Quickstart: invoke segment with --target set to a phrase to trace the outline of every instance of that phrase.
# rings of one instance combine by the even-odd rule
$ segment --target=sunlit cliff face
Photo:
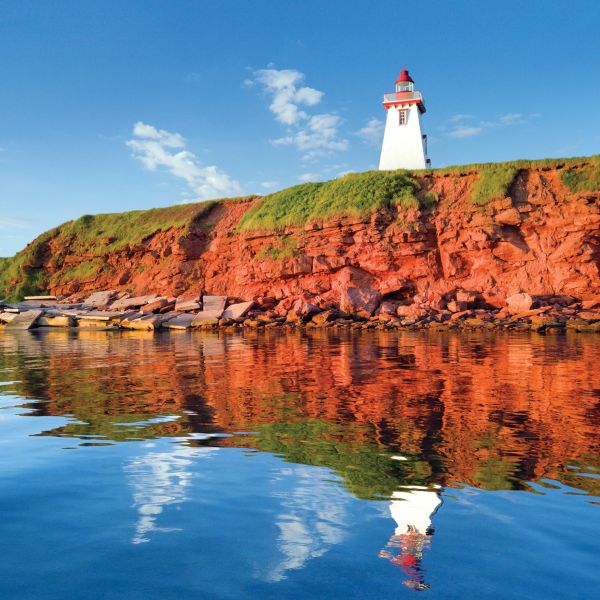
[[[32,415],[68,415],[72,422],[45,434],[68,436],[86,435],[110,441],[206,433],[252,431],[252,435],[237,435],[192,443],[216,446],[245,446],[279,454],[291,462],[327,466],[341,475],[348,490],[362,497],[392,493],[403,485],[452,485],[455,481],[489,489],[516,489],[542,477],[552,477],[590,492],[598,480],[578,476],[577,467],[599,464],[597,429],[600,420],[593,379],[600,352],[597,341],[585,337],[408,335],[372,334],[357,336],[325,332],[280,334],[153,336],[138,332],[113,337],[93,332],[70,334],[61,331],[21,337],[0,336],[0,368],[22,369],[22,378],[4,386],[2,391],[45,402],[32,405]],[[394,462],[391,456],[401,453],[408,459]]]

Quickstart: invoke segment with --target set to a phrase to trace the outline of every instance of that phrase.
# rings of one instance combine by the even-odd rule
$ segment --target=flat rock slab
[[[164,297],[160,297],[152,302],[142,306],[141,311],[145,313],[149,313],[158,312],[159,310],[164,308],[171,304],[175,307],[175,303],[171,303],[168,298]]]
[[[17,305],[25,310],[36,308],[54,307],[59,305],[58,300],[24,300]]]
[[[189,311],[199,310],[203,307],[199,302],[193,301],[185,301],[181,302],[176,302],[175,306],[175,310],[184,312]]]
[[[245,315],[248,310],[254,305],[253,301],[246,302],[230,305],[222,314],[222,318],[236,319],[240,318]]]
[[[144,315],[135,317],[135,316],[123,320],[120,324],[123,329],[152,331],[159,328],[164,318],[158,315]]]
[[[55,296],[45,295],[47,296],[25,296],[24,299],[26,301],[56,301],[59,299]]]
[[[225,309],[227,298],[226,296],[216,296],[206,295],[202,297],[203,311],[215,311],[220,310],[222,313]]]
[[[4,324],[13,320],[14,320],[15,317],[16,319],[17,313],[7,312],[1,312],[0,315],[0,323]]]
[[[77,325],[79,328],[102,329],[116,329],[116,327],[110,320],[90,319],[77,319]]]
[[[192,323],[192,327],[197,326],[202,324],[219,322],[217,321],[221,316],[223,312],[222,310],[203,310],[195,315],[195,317]]]
[[[76,320],[71,316],[53,315],[49,315],[45,314],[47,315],[40,316],[36,324],[41,327],[72,327],[76,326]]]
[[[95,307],[106,306],[113,302],[117,296],[117,290],[107,290],[93,293],[89,297],[84,300],[84,304]]]
[[[195,318],[195,315],[185,314],[179,314],[172,317],[168,313],[165,316],[169,319],[162,323],[162,327],[168,329],[186,329],[190,328]]]
[[[21,330],[27,330],[34,326],[39,317],[44,313],[40,310],[29,310],[27,311],[18,313],[5,327],[6,329]]]
[[[149,303],[153,302],[160,297],[156,295],[148,295],[144,296],[129,298],[124,298],[116,301],[111,304],[110,307],[113,310],[124,310],[132,308],[138,308]]]

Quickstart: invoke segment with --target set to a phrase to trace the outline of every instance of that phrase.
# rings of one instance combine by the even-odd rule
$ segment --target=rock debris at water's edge
[[[187,296],[178,298],[152,295],[132,297],[126,293],[111,290],[96,292],[80,303],[73,303],[69,298],[45,297],[29,297],[17,304],[0,302],[0,328],[7,330],[25,330],[38,327],[54,327],[105,330],[141,330],[145,331],[203,329],[268,329],[282,327],[373,329],[382,330],[500,330],[533,331],[541,333],[562,333],[568,330],[579,332],[600,332],[600,296],[584,299],[563,295],[532,295],[521,293],[508,297],[502,309],[490,307],[481,294],[458,289],[433,302],[418,298],[410,303],[390,299],[375,301],[368,297],[360,297],[350,313],[335,305],[320,307],[303,298],[294,300],[261,297],[248,301],[219,295]]]

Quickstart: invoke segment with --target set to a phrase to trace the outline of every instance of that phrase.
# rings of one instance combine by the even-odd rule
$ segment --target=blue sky
[[[433,166],[526,158],[598,154],[600,145],[600,3],[594,0],[504,2],[379,0],[375,2],[345,0],[159,1],[0,1],[0,65],[3,83],[0,98],[0,256],[13,254],[40,232],[85,213],[111,212],[162,206],[202,198],[268,192],[307,180],[320,180],[377,167],[382,119],[381,94],[390,91],[400,69],[408,67],[428,106],[423,122]]]

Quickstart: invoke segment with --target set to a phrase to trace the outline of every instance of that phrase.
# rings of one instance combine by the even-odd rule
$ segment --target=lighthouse
[[[414,91],[414,82],[406,69],[401,71],[395,83],[396,92],[384,94],[383,104],[387,112],[387,116],[379,166],[379,170],[410,169],[422,169],[430,167],[430,161],[427,157],[427,136],[422,132],[421,119],[426,110],[421,92]]]

